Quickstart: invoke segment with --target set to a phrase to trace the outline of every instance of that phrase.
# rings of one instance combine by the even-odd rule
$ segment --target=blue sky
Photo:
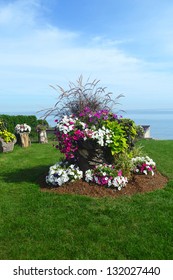
[[[173,0],[69,0],[0,0],[0,112],[37,111],[51,107],[55,104],[58,93],[49,86],[60,85],[67,89],[69,81],[76,81],[81,74],[86,80],[89,76],[91,80],[98,79],[101,86],[106,86],[108,90],[113,92],[115,97],[122,93],[126,96],[120,100],[122,105],[117,108],[124,110],[145,108],[152,109],[173,107],[173,7]]]

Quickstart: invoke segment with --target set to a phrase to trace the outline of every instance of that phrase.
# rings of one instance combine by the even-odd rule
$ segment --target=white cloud
[[[36,22],[40,16],[40,5],[40,1],[34,0],[29,1],[25,0],[18,0],[16,1],[10,2],[7,4],[0,5],[0,26],[2,27],[9,28],[13,30],[19,27],[19,28],[29,26],[33,26]]]
[[[9,93],[17,98],[29,94],[33,101],[33,104],[48,104],[48,100],[51,90],[48,86],[50,84],[54,85],[59,84],[63,86],[67,85],[69,80],[72,81],[78,78],[81,73],[87,78],[91,75],[91,79],[99,79],[112,91],[117,95],[122,92],[126,95],[126,101],[132,106],[135,100],[136,104],[144,103],[148,106],[150,98],[154,99],[157,107],[157,102],[163,99],[162,94],[165,90],[168,94],[173,91],[172,80],[172,73],[164,72],[164,69],[157,70],[157,63],[150,63],[131,55],[122,49],[123,43],[127,44],[129,40],[117,40],[100,36],[95,36],[85,45],[81,43],[81,34],[77,32],[71,32],[67,30],[63,30],[44,21],[42,17],[41,11],[40,1],[20,1],[18,0],[4,6],[0,6],[0,27],[3,31],[0,40],[0,73],[2,81],[0,88],[0,94],[4,94],[3,99]],[[2,103],[1,98],[2,109],[7,102]],[[55,101],[50,99],[50,105]]]

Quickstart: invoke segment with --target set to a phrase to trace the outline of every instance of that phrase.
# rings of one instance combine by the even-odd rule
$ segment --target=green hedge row
[[[2,114],[1,116],[0,114],[0,119],[3,120],[8,131],[12,133],[15,133],[15,126],[18,124],[23,124],[25,123],[31,126],[31,131],[30,136],[31,138],[35,138],[37,137],[36,126],[39,124],[44,124],[48,125],[48,122],[45,120],[38,120],[35,115],[28,115],[30,116],[24,115],[8,115]]]

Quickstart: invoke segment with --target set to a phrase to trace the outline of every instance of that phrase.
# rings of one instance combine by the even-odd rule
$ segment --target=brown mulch
[[[141,193],[150,192],[155,190],[164,188],[164,187],[168,181],[168,179],[161,174],[157,171],[156,171],[154,175],[155,176],[143,175],[133,175],[132,179],[130,180],[126,186],[120,191],[113,189],[107,188],[93,184],[88,184],[88,183],[81,180],[73,182],[71,182],[60,187],[51,187],[45,183],[45,177],[47,174],[39,179],[39,184],[41,188],[41,191],[56,192],[54,193],[61,194],[71,194],[84,195],[92,197],[118,197],[124,195],[132,195],[137,193]]]

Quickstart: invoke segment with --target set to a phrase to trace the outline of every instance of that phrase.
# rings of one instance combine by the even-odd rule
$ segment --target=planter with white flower
[[[17,139],[19,143],[22,147],[27,147],[31,145],[31,141],[29,135],[31,131],[31,127],[28,125],[24,123],[25,124],[17,124],[15,128],[16,133],[17,135]]]

